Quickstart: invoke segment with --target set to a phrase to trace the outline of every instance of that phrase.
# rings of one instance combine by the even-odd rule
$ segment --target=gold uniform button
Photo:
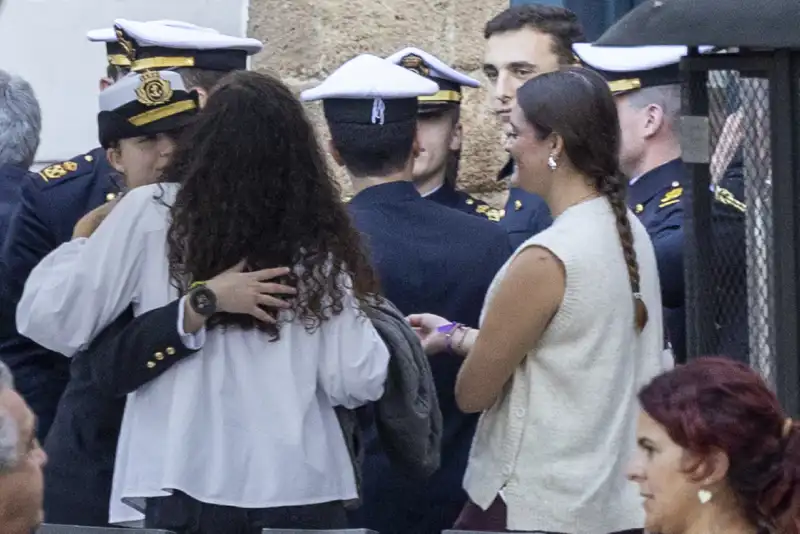
[[[522,202],[519,200],[515,200],[514,205],[515,211],[518,211],[522,209]]]
[[[168,355],[172,356],[176,354],[176,350],[172,347],[167,347],[166,350],[167,355]]]
[[[116,198],[116,194],[112,193],[108,193],[105,198],[106,198],[106,201],[111,201],[115,199]]]
[[[155,359],[160,361],[164,359],[164,354],[161,352],[156,352],[154,355]]]
[[[147,368],[149,369],[153,369],[156,365],[156,363],[152,361],[148,361],[147,364]]]
[[[86,161],[89,162],[93,161],[93,156],[90,155],[86,155],[85,158]]]
[[[644,210],[644,206],[641,204],[637,204],[635,207],[635,213],[639,214],[640,213]]]

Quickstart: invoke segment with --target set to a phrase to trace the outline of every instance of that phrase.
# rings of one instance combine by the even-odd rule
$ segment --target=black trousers
[[[145,528],[170,530],[178,534],[261,534],[262,528],[293,529],[347,529],[347,520],[343,503],[339,501],[312,505],[259,509],[246,509],[203,503],[177,490],[172,496],[146,499]]]

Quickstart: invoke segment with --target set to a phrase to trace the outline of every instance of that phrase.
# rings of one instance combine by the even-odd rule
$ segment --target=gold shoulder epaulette
[[[679,186],[673,186],[673,188],[664,194],[662,198],[659,201],[658,209],[679,203],[683,192],[683,188]]]
[[[714,191],[715,199],[721,203],[729,206],[741,212],[746,212],[746,204],[735,197],[731,191],[719,186],[715,186]]]
[[[79,168],[79,164],[71,160],[60,163],[51,165],[40,170],[38,174],[47,182],[64,177],[78,170]],[[86,156],[90,158],[92,156]]]
[[[475,211],[476,213],[484,216],[488,219],[494,222],[498,222],[502,217],[501,211],[486,204],[478,200],[479,204],[476,206]]]

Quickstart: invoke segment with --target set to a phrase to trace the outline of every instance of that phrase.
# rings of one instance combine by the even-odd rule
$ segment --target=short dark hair
[[[498,14],[487,23],[484,30],[484,39],[489,39],[492,35],[529,28],[552,37],[553,45],[553,51],[559,59],[560,63],[565,65],[575,63],[572,45],[585,40],[583,28],[575,13],[565,8],[556,6],[537,4],[527,4],[509,8]]]
[[[328,125],[333,145],[348,170],[354,177],[385,176],[403,169],[410,159],[416,132],[416,119],[412,119],[380,125],[329,122]]]
[[[186,68],[179,68],[175,71],[179,73],[188,89],[200,88],[209,93],[230,71],[225,71],[211,70],[188,67]]]
[[[598,73],[583,67],[570,67],[562,70],[540,75],[525,82],[517,92],[517,102],[524,114],[528,123],[533,126],[539,138],[543,139],[552,133],[556,133],[563,139],[564,150],[572,165],[591,180],[596,190],[607,198],[616,218],[616,224],[626,263],[634,301],[636,328],[642,331],[648,320],[647,310],[640,294],[640,274],[626,202],[626,182],[619,168],[618,154],[620,143],[620,125],[615,102],[606,82]]]

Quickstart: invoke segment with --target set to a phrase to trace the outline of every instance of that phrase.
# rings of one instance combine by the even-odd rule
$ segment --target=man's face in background
[[[528,80],[540,74],[559,70],[559,59],[554,49],[552,36],[528,27],[517,30],[497,33],[487,39],[483,69],[488,80],[492,110],[503,123],[507,123],[510,112],[515,102],[517,89]]]

